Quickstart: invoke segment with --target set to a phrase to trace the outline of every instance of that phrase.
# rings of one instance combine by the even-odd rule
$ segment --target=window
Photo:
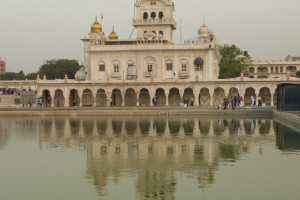
[[[146,12],[144,12],[143,17],[143,19],[148,19],[148,13]]]
[[[154,19],[156,18],[156,13],[154,12],[151,13],[151,18]]]
[[[275,73],[278,73],[278,67],[276,67]]]
[[[168,71],[172,71],[173,69],[173,64],[171,60],[168,60],[166,63],[166,70]]]
[[[275,72],[274,71],[274,68],[272,66],[271,68],[271,73]]]
[[[163,12],[159,12],[159,19],[162,19],[163,17]]]
[[[163,36],[163,34],[164,36],[163,31],[159,31],[159,34]]]
[[[181,71],[187,71],[187,65],[185,64],[181,64]]]
[[[280,67],[280,71],[282,74],[283,70],[283,67]]]
[[[99,71],[103,71],[101,72],[105,71],[105,65],[104,64],[100,64],[99,67]]]
[[[198,58],[194,60],[195,70],[196,71],[201,71],[203,69],[203,65],[204,63],[202,59],[200,58]]]
[[[148,64],[147,66],[147,70],[148,72],[152,72],[153,70],[153,65],[152,64]]]
[[[114,71],[115,73],[119,73],[119,65],[118,64],[114,64]]]
[[[156,2],[150,2],[150,5],[155,6],[156,4]]]

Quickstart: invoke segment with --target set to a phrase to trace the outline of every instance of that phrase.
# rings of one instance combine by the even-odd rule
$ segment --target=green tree
[[[74,79],[75,77],[75,73],[83,66],[79,65],[79,64],[77,60],[60,59],[58,60],[52,59],[54,60],[48,60],[39,68],[39,72],[37,73],[40,75],[41,79],[44,75],[45,74],[47,78],[48,79],[52,80],[56,78],[61,79],[62,79],[66,76],[64,75],[67,74],[69,79]]]
[[[37,75],[36,71],[35,73],[29,73],[26,75],[26,79],[29,80],[36,80],[37,76]]]
[[[297,71],[296,74],[297,77],[300,78],[300,71]]]
[[[4,73],[6,74],[1,74],[0,76],[0,80],[25,80],[25,75],[22,69],[19,73],[9,72]]]
[[[251,58],[248,54],[244,56],[244,52],[236,46],[234,45],[225,45],[220,47],[220,50],[222,57],[220,64],[220,70],[219,77],[220,79],[233,78],[241,76],[242,71],[244,73],[244,77],[248,75],[248,67],[250,66],[251,62]]]

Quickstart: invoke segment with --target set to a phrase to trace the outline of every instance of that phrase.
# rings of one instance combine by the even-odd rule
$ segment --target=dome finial
[[[118,39],[118,35],[117,34],[114,30],[114,25],[112,28],[112,31],[109,35],[109,39],[112,40],[117,40]]]
[[[95,20],[96,21],[92,24],[91,28],[91,32],[97,32],[95,33],[99,32],[102,32],[102,25],[100,24],[99,23],[96,15]]]

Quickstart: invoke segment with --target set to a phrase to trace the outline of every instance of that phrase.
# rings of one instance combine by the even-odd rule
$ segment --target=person
[[[240,96],[240,103],[239,104],[241,109],[243,106],[243,101],[244,101],[242,96]]]
[[[156,97],[155,95],[152,100],[152,103],[155,108],[157,106]]]
[[[255,106],[254,105],[254,98],[255,97],[251,96],[251,107]]]
[[[238,101],[236,93],[234,97],[234,101],[235,107],[238,103]]]
[[[221,110],[222,108],[221,102],[218,107],[218,110]]]
[[[260,94],[258,97],[258,107],[262,107],[262,99]]]
[[[193,106],[194,102],[193,98],[191,98],[190,106]]]

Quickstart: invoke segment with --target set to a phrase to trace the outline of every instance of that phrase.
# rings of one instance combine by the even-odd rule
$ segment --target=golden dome
[[[100,22],[97,21],[97,16],[95,20],[96,21],[92,24],[91,28],[91,32],[102,32],[102,25],[98,23]]]
[[[112,31],[109,35],[109,39],[112,40],[117,40],[118,38],[118,36],[114,30],[114,26],[112,30]]]

